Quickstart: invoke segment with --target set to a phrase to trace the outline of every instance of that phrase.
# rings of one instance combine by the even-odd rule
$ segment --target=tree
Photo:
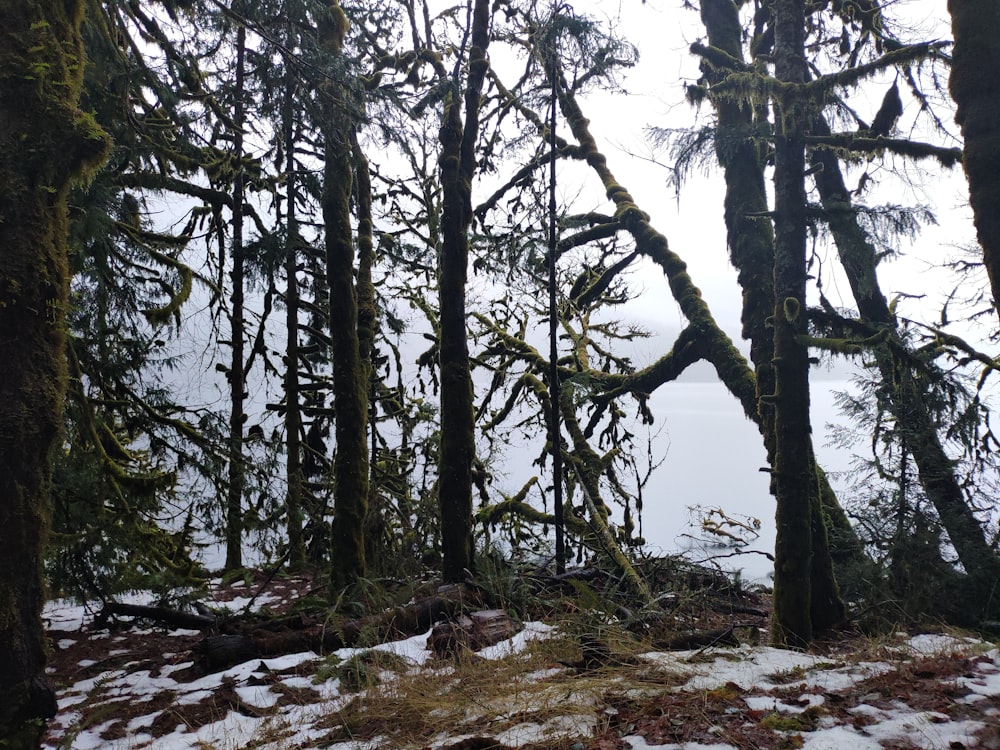
[[[67,192],[74,182],[89,177],[107,154],[108,140],[93,118],[78,108],[85,58],[81,33],[83,2],[71,0],[55,4],[23,0],[5,0],[0,6],[6,25],[6,40],[0,52],[0,175],[6,187],[0,205],[0,334],[7,343],[0,369],[0,532],[3,536],[0,554],[0,734],[10,748],[34,748],[56,707],[54,696],[44,677],[45,645],[40,618],[43,599],[41,560],[49,519],[52,457],[61,433],[63,400],[66,388],[65,319],[69,280],[67,261]]]
[[[243,521],[243,498],[246,482],[246,460],[244,454],[244,432],[247,416],[244,411],[246,381],[244,348],[245,328],[244,290],[245,282],[244,233],[245,176],[244,161],[246,27],[242,24],[237,27],[234,93],[235,103],[233,118],[233,160],[235,167],[233,182],[233,203],[231,257],[231,302],[230,337],[232,357],[228,373],[230,400],[228,475],[226,514],[226,569],[232,571],[242,567]]]
[[[695,86],[689,89],[690,98],[698,100],[706,93],[716,109],[717,121],[713,140],[718,161],[723,168],[727,189],[723,207],[731,260],[738,272],[738,280],[743,292],[742,324],[744,337],[750,341],[750,355],[755,371],[759,407],[758,422],[772,469],[776,454],[775,411],[772,395],[776,393],[773,320],[775,301],[774,273],[775,237],[773,223],[767,218],[768,202],[765,187],[765,168],[768,157],[772,127],[768,119],[768,108],[760,101],[723,94],[715,96],[712,88],[718,84],[724,89],[727,75],[748,71],[743,52],[743,36],[737,5],[730,0],[706,0],[701,7],[701,17],[707,31],[710,48],[698,43],[691,48],[702,56],[703,83],[708,90]],[[864,553],[822,469],[817,465],[812,468],[816,480],[809,483],[814,553],[810,567],[810,584],[814,591],[811,617],[818,629],[841,621],[845,612],[830,567],[832,562],[826,550],[831,545],[840,559],[857,561]],[[773,47],[773,15],[762,12],[755,17],[753,35],[749,35],[751,55],[762,63]],[[827,525],[833,533],[834,545],[828,543]],[[776,492],[776,474],[772,474],[771,492]]]
[[[480,98],[489,63],[486,55],[490,31],[490,6],[488,0],[474,0],[469,29],[471,44],[468,54],[468,71],[463,91],[460,78],[461,67],[457,64],[445,97],[440,134],[440,175],[443,205],[439,267],[441,414],[441,440],[439,466],[439,493],[443,563],[443,575],[446,581],[462,581],[473,567],[472,510],[472,468],[475,452],[473,385],[470,371],[465,304],[469,249],[468,231],[473,218],[471,201],[472,183],[476,168],[476,149],[479,132]]]
[[[994,73],[1000,53],[1000,7],[989,0],[949,0],[948,8],[951,13],[954,48],[949,88],[956,105],[956,121],[961,127],[964,140],[964,165],[969,184],[969,197],[986,268],[991,283],[994,306],[1000,316],[1000,212],[996,209],[1000,202],[1000,86],[1000,81]]]
[[[303,567],[306,561],[306,550],[303,532],[303,499],[305,494],[301,436],[302,422],[298,377],[299,347],[298,339],[300,296],[298,273],[301,240],[298,213],[299,192],[297,124],[295,114],[295,99],[299,84],[294,66],[286,58],[281,111],[281,136],[285,154],[285,264],[286,286],[285,297],[286,317],[285,322],[287,363],[284,380],[286,445],[286,505],[289,567],[294,570]],[[292,6],[286,2],[284,11],[286,16],[285,45],[288,50],[294,50]]]
[[[351,218],[351,200],[354,184],[352,147],[357,91],[348,79],[343,52],[348,26],[347,16],[335,0],[318,26],[320,43],[332,62],[329,76],[322,86],[324,121],[323,131],[325,164],[323,202],[330,301],[330,327],[337,451],[334,458],[334,516],[332,536],[331,577],[332,594],[336,595],[365,575],[364,525],[369,501],[369,461],[367,440],[369,361],[362,358],[362,345],[359,335],[359,291],[354,282],[355,251]],[[371,348],[366,336],[366,349]]]
[[[776,102],[774,305],[773,309],[775,390],[773,395],[775,434],[774,474],[777,528],[772,641],[779,645],[802,647],[813,638],[811,565],[813,557],[811,500],[816,479],[810,447],[808,351],[796,338],[806,330],[806,210],[804,133],[811,118],[811,102],[789,96]],[[774,0],[775,78],[784,83],[803,84],[807,76],[805,53],[805,15],[802,0]]]

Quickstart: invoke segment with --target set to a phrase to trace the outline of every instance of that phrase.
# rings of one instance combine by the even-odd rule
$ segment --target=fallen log
[[[95,621],[95,626],[104,627],[111,618],[115,616],[132,617],[155,621],[171,628],[205,630],[214,628],[218,624],[215,615],[198,614],[162,607],[138,605],[110,602],[105,604]]]
[[[654,648],[671,651],[676,650],[689,650],[705,648],[715,646],[739,646],[740,642],[735,635],[733,626],[722,630],[695,630],[666,639],[655,640],[652,644]]]
[[[446,658],[461,654],[463,650],[476,651],[510,638],[523,629],[523,625],[515,621],[503,610],[481,610],[435,625],[428,639],[428,645],[439,658]]]
[[[363,633],[367,638],[374,632],[387,640],[404,636],[416,635],[430,630],[434,623],[444,618],[453,616],[468,606],[476,607],[482,604],[480,593],[465,586],[450,585],[440,587],[436,594],[409,604],[359,619],[337,622],[326,619],[321,621],[304,617],[286,620],[287,629],[277,631],[261,626],[248,626],[236,632],[205,637],[194,649],[199,666],[206,672],[220,671],[248,660],[308,651],[321,655],[338,649],[358,645]]]

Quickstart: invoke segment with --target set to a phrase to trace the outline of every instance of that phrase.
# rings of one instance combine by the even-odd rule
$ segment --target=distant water
[[[745,580],[766,580],[772,569],[771,561],[758,553],[722,558],[733,550],[721,547],[705,548],[692,538],[700,536],[697,517],[689,508],[721,508],[727,515],[742,520],[747,517],[760,520],[759,538],[745,549],[773,552],[775,533],[774,502],[768,490],[768,474],[759,470],[766,465],[765,452],[756,426],[744,417],[739,404],[719,382],[676,382],[659,389],[651,403],[656,422],[665,429],[657,438],[661,452],[666,449],[664,460],[644,492],[643,535],[651,548],[669,551],[688,550],[697,560],[715,555],[717,563],[729,569],[741,569]],[[843,422],[834,403],[834,392],[846,390],[849,384],[838,381],[813,382],[812,419],[815,446],[822,466],[829,471],[844,471],[850,464],[849,453],[827,447],[826,424]]]

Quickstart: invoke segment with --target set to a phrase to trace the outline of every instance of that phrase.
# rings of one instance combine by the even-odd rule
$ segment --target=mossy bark
[[[490,7],[488,0],[476,0],[473,11],[468,75],[464,93],[465,122],[462,117],[462,98],[458,81],[454,81],[446,98],[440,134],[441,152],[439,164],[443,203],[439,268],[440,333],[439,349],[441,394],[439,488],[444,581],[455,582],[464,580],[467,570],[473,570],[472,507],[472,463],[475,455],[474,402],[467,338],[465,294],[469,248],[468,232],[472,219],[471,187],[476,165],[475,149],[478,136],[480,98],[488,64],[486,53],[489,41]]]
[[[753,370],[728,335],[719,327],[681,257],[671,250],[667,238],[653,227],[648,216],[636,205],[632,196],[615,178],[589,129],[589,123],[571,92],[561,87],[559,91],[560,106],[574,136],[578,142],[581,155],[598,176],[615,208],[615,219],[633,238],[637,252],[655,262],[665,274],[671,293],[688,321],[692,339],[697,339],[705,359],[713,365],[721,381],[740,403],[746,416],[756,422],[758,418],[757,387]]]
[[[345,107],[353,98],[349,86],[330,82],[326,94],[324,134],[325,148],[324,189],[322,203],[325,231],[330,309],[330,335],[332,346],[336,450],[333,467],[334,483],[334,518],[331,539],[331,593],[335,596],[366,574],[364,529],[369,497],[369,459],[367,446],[369,367],[361,355],[358,324],[358,293],[354,280],[355,253],[351,217],[351,199],[354,182],[351,147],[352,115]],[[341,52],[342,33],[339,44],[334,45],[334,51]]]
[[[73,0],[0,0],[0,13],[4,20],[4,41],[0,48],[0,213],[0,335],[5,347],[0,363],[0,736],[8,749],[37,748],[47,719],[56,713],[55,697],[45,678],[45,642],[40,615],[44,598],[41,563],[50,516],[51,459],[59,441],[67,374],[65,324],[69,274],[67,262],[67,192],[72,182],[94,170],[107,153],[108,140],[94,120],[77,108],[85,62],[80,30],[84,3]]]
[[[957,107],[956,118],[964,137],[964,163],[969,185],[969,196],[979,241],[982,247],[984,263],[990,279],[994,304],[1000,315],[1000,78],[997,74],[1000,69],[1000,5],[994,0],[949,0],[948,7],[951,15],[954,46],[949,88]]]
[[[907,446],[917,467],[921,486],[934,507],[974,586],[983,593],[982,603],[988,601],[991,588],[1000,573],[1000,560],[987,542],[983,530],[966,501],[954,464],[947,455],[918,383],[909,370],[900,371],[886,346],[874,349],[874,358],[883,382],[893,386],[885,390],[892,415],[908,433]],[[889,331],[889,338],[899,347],[905,346],[896,329],[896,322],[878,282],[876,250],[859,222],[836,155],[832,150],[819,148],[811,152],[816,184],[826,214],[826,218],[862,320],[872,323]],[[829,125],[821,118],[817,118],[812,129],[816,135],[829,135]]]
[[[813,639],[811,570],[813,553],[812,501],[815,479],[810,444],[808,351],[795,338],[805,332],[806,242],[806,213],[804,130],[808,111],[801,102],[776,101],[775,168],[775,229],[774,296],[775,451],[773,472],[776,501],[776,539],[772,643],[781,646],[804,647]],[[804,53],[805,19],[802,0],[775,0],[773,4],[775,35],[775,77],[782,82],[802,83],[807,75]]]
[[[358,338],[360,363],[364,370],[369,395],[370,467],[377,462],[377,451],[375,381],[373,375],[373,358],[375,347],[377,312],[372,271],[375,260],[372,209],[372,189],[369,164],[355,132],[351,133],[352,161],[356,178],[355,199],[357,215],[357,226],[358,268],[356,282],[358,309]],[[377,503],[377,478],[372,470],[369,479],[369,505],[365,531],[366,555],[369,564],[377,564],[379,554],[384,553],[385,547],[379,540],[385,535],[378,532],[383,523]]]
[[[765,108],[724,96],[713,99],[717,114],[716,153],[724,171],[727,189],[724,204],[724,213],[732,263],[736,267],[743,296],[742,320],[744,337],[751,342],[751,360],[755,369],[758,396],[775,393],[774,354],[774,337],[769,321],[774,313],[774,232],[771,222],[764,218],[768,210],[764,171],[765,151],[771,128]],[[826,519],[837,528],[836,538],[849,556],[856,557],[862,554],[862,548],[823,472],[815,466],[810,501],[813,535],[813,553],[811,569],[815,626],[820,627],[843,620],[844,611],[830,558]],[[703,0],[700,13],[712,47],[725,53],[735,66],[744,67],[743,38],[738,9],[732,0]],[[773,468],[776,454],[775,411],[773,405],[761,400],[758,422],[770,464]],[[706,62],[702,71],[710,85],[722,82],[732,70],[720,69]]]
[[[758,387],[762,393],[774,392],[770,370],[773,348],[772,334],[765,322],[773,312],[773,281],[774,235],[771,222],[763,218],[769,209],[764,177],[765,139],[771,129],[763,113],[746,103],[727,97],[712,101],[717,111],[716,153],[725,175],[726,189],[724,212],[731,261],[738,273],[738,281],[743,292],[743,302],[741,318],[743,337],[751,342],[751,359],[757,371]],[[743,62],[742,29],[734,0],[702,0],[701,15],[711,45],[725,52],[737,61]],[[723,80],[727,73],[706,64],[702,70],[710,84]],[[770,409],[762,412],[762,432],[770,432]]]

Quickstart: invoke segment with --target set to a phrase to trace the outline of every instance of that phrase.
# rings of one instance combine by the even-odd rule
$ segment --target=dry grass
[[[507,738],[509,744],[521,744],[529,737],[551,735],[546,747],[554,747],[555,735],[563,738],[574,724],[589,735],[603,733],[612,721],[605,711],[609,689],[623,695],[646,696],[662,691],[668,684],[678,684],[676,675],[638,662],[634,657],[646,646],[622,632],[602,634],[610,657],[607,665],[590,669],[566,669],[564,665],[582,661],[578,638],[564,634],[530,642],[523,651],[492,661],[467,652],[454,660],[405,671],[383,672],[347,704],[327,716],[323,723],[329,731],[324,741],[383,738],[393,748],[424,747],[433,742],[462,735]]]

